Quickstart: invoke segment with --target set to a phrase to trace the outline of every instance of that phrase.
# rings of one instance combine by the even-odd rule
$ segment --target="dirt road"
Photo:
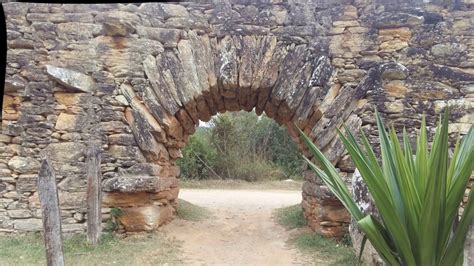
[[[272,220],[272,212],[276,208],[297,204],[301,202],[301,191],[263,191],[241,190],[227,190],[183,189],[180,193],[180,198],[200,206],[207,207],[212,213],[212,217],[200,222],[192,222],[178,219],[163,228],[166,234],[175,239],[183,242],[183,255],[187,264],[196,265],[291,265],[304,263],[306,259],[295,249],[289,247],[287,242],[290,233]]]

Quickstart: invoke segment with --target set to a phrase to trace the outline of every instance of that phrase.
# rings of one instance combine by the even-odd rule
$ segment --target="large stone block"
[[[125,229],[127,231],[133,232],[136,231],[150,231],[155,229],[162,224],[172,219],[174,210],[170,205],[164,205],[160,206],[154,205],[147,206],[130,208],[122,208],[122,212],[118,219],[120,223]]]
[[[107,152],[113,157],[117,159],[128,159],[135,160],[139,162],[146,162],[146,160],[139,148],[135,146],[127,146],[111,145],[108,150]]]
[[[75,210],[86,207],[86,193],[84,192],[73,192],[59,191],[58,195],[59,203],[61,210]],[[29,207],[37,209],[40,208],[40,204],[38,194],[36,191],[32,196],[30,196],[28,200],[29,202]]]
[[[14,229],[21,231],[39,231],[42,229],[43,225],[42,220],[40,219],[32,218],[30,219],[18,219],[14,220],[13,225]]]
[[[65,113],[60,113],[56,122],[55,129],[62,131],[74,131],[82,127],[84,121],[81,121],[84,117],[77,115],[73,115]]]
[[[175,187],[158,192],[132,192],[128,193],[120,192],[108,192],[104,194],[103,200],[102,204],[107,207],[127,207],[151,205],[157,202],[157,201],[162,202],[164,199],[166,203],[174,201],[178,198],[179,188]]]
[[[40,165],[38,161],[32,158],[16,156],[9,160],[8,165],[10,169],[19,173],[36,173],[39,169]]]
[[[38,178],[37,174],[33,174],[35,175],[20,175],[17,180],[16,187],[16,189],[20,192],[31,192],[36,191],[37,187],[37,182]]]
[[[76,162],[79,158],[84,156],[85,149],[85,145],[81,143],[71,142],[65,142],[61,143],[53,143],[49,144],[45,151],[49,159],[54,162]]]

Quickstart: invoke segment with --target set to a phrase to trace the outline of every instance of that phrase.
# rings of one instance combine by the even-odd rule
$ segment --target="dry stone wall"
[[[36,186],[37,172],[42,154],[50,157],[57,174],[64,231],[82,231],[85,224],[85,190],[84,153],[91,141],[99,143],[103,151],[102,167],[104,190],[104,219],[108,219],[110,208],[119,207],[124,211],[119,219],[123,228],[130,231],[152,230],[173,218],[178,192],[179,168],[175,165],[189,137],[194,133],[199,120],[206,121],[219,112],[255,109],[287,127],[296,142],[300,144],[295,125],[308,134],[353,185],[355,197],[368,212],[372,208],[366,189],[358,179],[352,180],[354,167],[336,136],[336,129],[345,124],[354,131],[362,129],[377,148],[374,114],[375,108],[400,131],[403,126],[413,135],[423,112],[428,115],[428,129],[432,131],[438,114],[449,104],[452,108],[450,133],[466,133],[473,121],[474,75],[474,13],[472,0],[427,2],[415,0],[394,1],[384,0],[253,1],[232,0],[171,3],[117,4],[60,4],[4,3],[8,39],[6,78],[0,141],[0,231],[9,232],[40,230],[41,223]],[[327,236],[343,236],[351,219],[341,204],[315,176],[306,170],[303,191],[303,204],[305,215],[313,229]]]

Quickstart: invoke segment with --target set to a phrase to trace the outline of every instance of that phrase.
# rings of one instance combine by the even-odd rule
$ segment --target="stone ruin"
[[[201,120],[207,121],[217,113],[243,110],[264,113],[286,128],[305,154],[309,156],[298,137],[295,125],[303,130],[337,167],[352,187],[356,198],[366,211],[374,210],[366,189],[354,173],[355,169],[336,134],[336,129],[346,125],[353,131],[362,130],[377,148],[374,109],[378,109],[387,123],[392,123],[400,132],[403,126],[413,135],[423,112],[428,115],[428,128],[431,133],[439,115],[448,104],[452,107],[450,131],[452,135],[465,134],[474,120],[474,2],[470,0],[451,1],[393,0],[233,0],[219,1],[201,0],[196,2],[125,4],[56,4],[4,3],[7,31],[7,60],[0,143],[0,233],[41,230],[41,217],[36,186],[40,157],[44,154],[49,157],[56,172],[64,232],[85,231],[85,151],[91,142],[102,146],[103,204],[104,221],[110,218],[110,207],[122,208],[121,225],[127,231],[152,230],[173,218],[179,190],[179,171],[176,160],[182,157],[181,151]],[[311,172],[305,170],[302,206],[312,229],[326,236],[343,236],[351,219],[341,204]],[[357,230],[353,229],[352,234],[357,244]]]

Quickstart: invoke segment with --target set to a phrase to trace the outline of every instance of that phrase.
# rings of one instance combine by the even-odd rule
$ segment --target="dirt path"
[[[300,203],[301,201],[301,191],[263,191],[241,190],[200,190],[184,189],[180,192],[180,198],[200,206],[206,207],[213,213],[212,217],[200,222],[192,222],[179,219],[164,227],[164,231],[171,237],[183,242],[183,250],[186,263],[194,265],[288,265],[305,263],[306,259],[295,249],[289,247],[286,242],[290,234],[284,228],[274,222],[272,218],[273,209]]]

